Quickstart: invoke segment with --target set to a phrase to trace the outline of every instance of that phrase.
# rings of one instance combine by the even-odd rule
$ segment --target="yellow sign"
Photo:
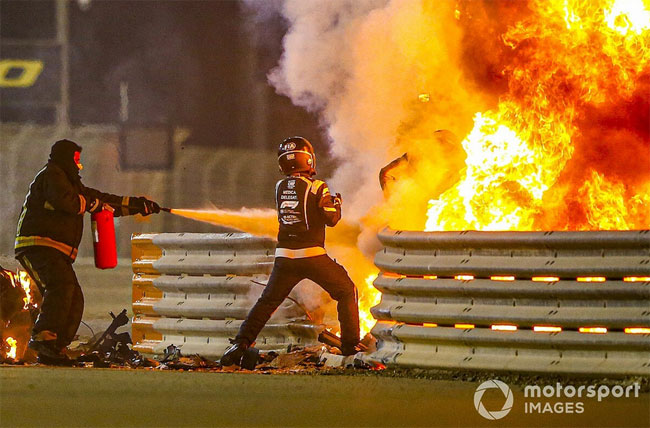
[[[19,87],[24,88],[33,86],[43,69],[43,62],[38,60],[29,60],[5,59],[0,61],[0,88],[11,87]]]

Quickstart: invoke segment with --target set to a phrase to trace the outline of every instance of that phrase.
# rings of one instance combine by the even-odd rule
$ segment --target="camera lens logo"
[[[483,417],[490,420],[497,420],[506,416],[511,410],[513,406],[513,394],[508,385],[501,381],[496,379],[490,380],[484,382],[478,386],[474,395],[474,404],[477,411]],[[501,410],[495,411],[489,411],[483,406],[482,399],[484,394],[487,389],[500,389],[504,396],[505,402]]]

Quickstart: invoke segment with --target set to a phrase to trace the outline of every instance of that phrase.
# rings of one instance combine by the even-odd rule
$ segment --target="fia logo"
[[[296,180],[289,180],[287,184],[288,188],[289,189],[293,189],[295,188]]]

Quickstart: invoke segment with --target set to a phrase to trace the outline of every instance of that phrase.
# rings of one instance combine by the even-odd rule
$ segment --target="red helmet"
[[[280,171],[285,175],[289,175],[298,172],[306,172],[311,176],[316,174],[315,165],[316,167],[316,160],[313,148],[310,142],[302,137],[296,136],[285,139],[280,145],[278,152],[278,159]]]

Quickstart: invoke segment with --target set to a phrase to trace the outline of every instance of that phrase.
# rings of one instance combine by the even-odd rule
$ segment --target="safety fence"
[[[247,313],[261,293],[273,266],[275,241],[242,233],[208,234],[204,233],[163,233],[159,234],[137,234],[132,236],[133,286],[133,318],[132,330],[134,349],[145,354],[162,355],[169,345],[179,347],[184,355],[199,354],[208,358],[219,358],[230,344],[228,338],[234,337]],[[283,352],[293,345],[305,346],[318,343],[317,336],[323,327],[310,322],[302,308],[291,300],[285,300],[258,337],[256,347],[262,350]]]
[[[650,231],[538,232],[409,232],[386,229],[378,235],[385,248],[376,255],[375,264],[383,271],[373,284],[382,292],[382,301],[371,312],[378,322],[372,332],[378,338],[378,350],[369,357],[388,365],[438,368],[557,373],[625,375],[649,375],[650,369]]]

